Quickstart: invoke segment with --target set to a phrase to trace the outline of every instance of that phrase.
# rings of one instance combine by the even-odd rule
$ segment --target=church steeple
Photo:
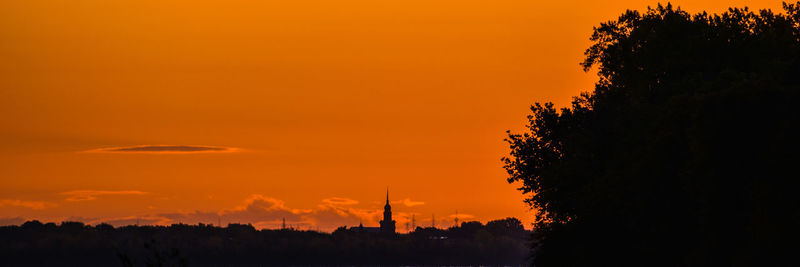
[[[389,200],[389,191],[387,186],[386,197],[386,199],[385,210],[389,210],[390,212],[391,208]]]
[[[381,232],[386,233],[395,233],[395,223],[396,223],[392,218],[391,205],[390,205],[388,188],[387,186],[386,197],[386,203],[384,207],[384,214],[383,219],[380,223],[381,227]]]

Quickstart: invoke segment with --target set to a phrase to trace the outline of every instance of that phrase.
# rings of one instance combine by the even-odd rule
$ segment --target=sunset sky
[[[452,226],[456,210],[462,220],[489,220],[517,216],[529,227],[534,215],[522,202],[523,196],[507,181],[500,158],[506,155],[505,130],[522,131],[531,103],[549,101],[564,107],[575,94],[592,89],[596,74],[583,72],[579,65],[594,25],[615,18],[626,9],[643,10],[657,1],[496,1],[270,0],[122,0],[0,1],[0,224],[18,224],[32,218],[47,221],[77,220],[89,223],[148,224],[242,222],[261,228],[277,228],[284,217],[290,225],[329,231],[340,225],[376,226],[388,186],[400,232],[413,213],[418,225],[430,225],[434,213],[439,227]],[[676,1],[684,10],[720,12],[733,5],[780,10],[780,1]]]

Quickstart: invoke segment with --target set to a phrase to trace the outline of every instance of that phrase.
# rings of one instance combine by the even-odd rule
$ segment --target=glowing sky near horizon
[[[574,95],[591,89],[596,76],[582,71],[579,64],[594,25],[615,18],[626,9],[642,10],[655,1],[494,1],[452,0],[436,1],[296,0],[288,1],[126,0],[0,1],[0,224],[15,224],[32,218],[47,221],[78,220],[91,223],[195,223],[240,222],[268,228],[279,227],[282,217],[295,226],[326,230],[342,225],[377,225],[387,185],[390,189],[399,231],[413,214],[418,225],[430,225],[434,213],[440,226],[451,226],[457,210],[461,221],[518,217],[529,227],[534,216],[522,202],[523,196],[506,182],[500,159],[506,154],[505,130],[521,131],[532,102],[550,101],[564,107]],[[779,1],[676,1],[684,10],[720,12],[733,5],[780,10]]]

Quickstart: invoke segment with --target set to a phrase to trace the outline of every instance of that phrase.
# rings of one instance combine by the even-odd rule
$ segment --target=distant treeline
[[[233,224],[223,227],[201,224],[197,225],[175,224],[168,226],[127,226],[116,228],[107,224],[92,226],[77,222],[64,222],[59,224],[30,221],[18,226],[0,226],[0,258],[3,266],[265,266],[288,265],[522,265],[527,263],[532,232],[524,229],[520,221],[513,217],[489,222],[485,225],[479,222],[464,222],[460,226],[447,229],[419,228],[407,234],[384,235],[380,234],[356,232],[341,228],[331,233],[285,229],[281,230],[257,230],[251,225]]]

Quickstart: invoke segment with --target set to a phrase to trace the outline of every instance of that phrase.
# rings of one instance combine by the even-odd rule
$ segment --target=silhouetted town
[[[44,223],[30,220],[19,226],[0,226],[0,256],[5,264],[13,266],[57,266],[65,262],[78,266],[111,266],[121,264],[125,266],[177,266],[286,265],[524,265],[529,257],[531,231],[525,230],[521,222],[515,218],[490,221],[486,225],[476,221],[465,222],[445,229],[430,227],[418,227],[407,233],[397,233],[387,190],[386,201],[380,227],[343,226],[330,233],[290,228],[257,230],[251,224],[229,224],[225,227],[201,223],[197,225],[175,224],[169,226],[151,225],[137,225],[114,227],[108,224],[88,225],[80,222]]]

